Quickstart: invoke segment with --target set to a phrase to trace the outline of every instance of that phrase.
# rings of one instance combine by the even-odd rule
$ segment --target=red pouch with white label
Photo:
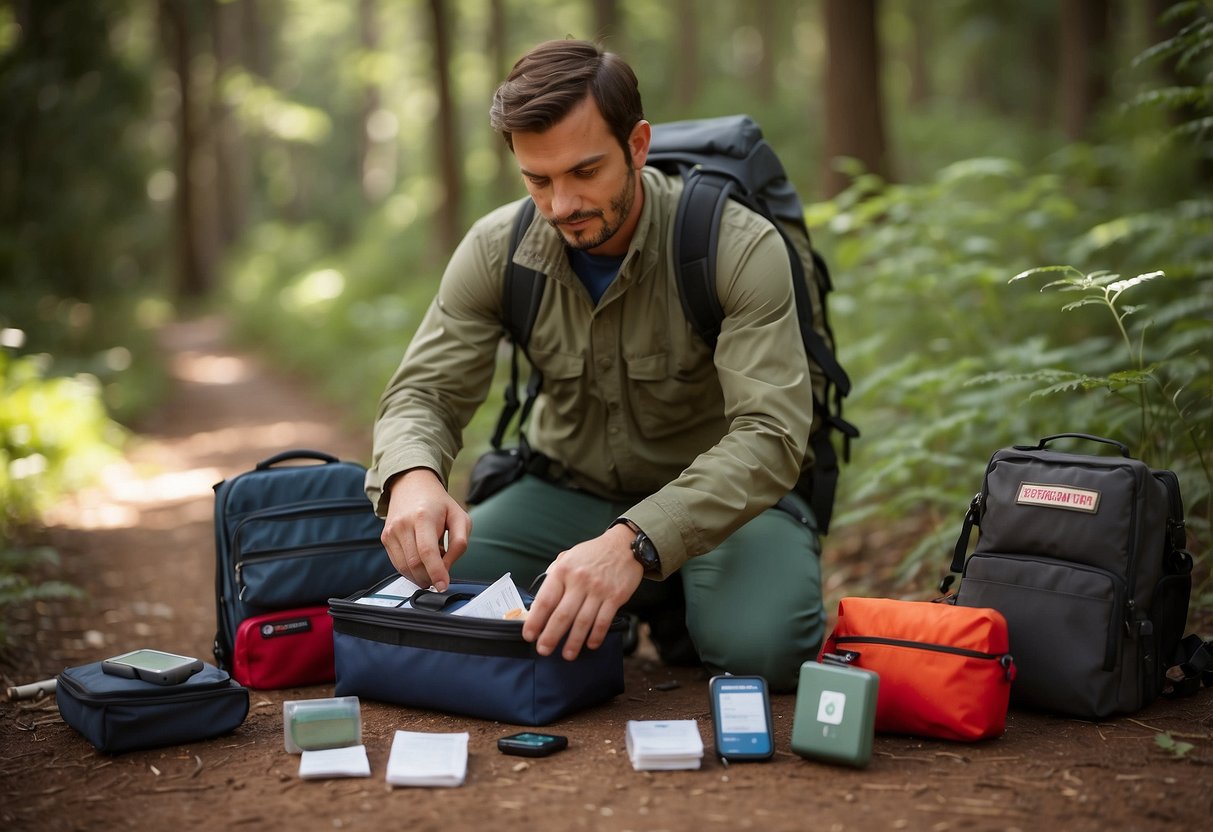
[[[241,685],[256,689],[278,689],[309,685],[331,683],[335,680],[332,623],[328,605],[288,610],[282,610],[245,619],[238,627],[233,650],[232,675]]]

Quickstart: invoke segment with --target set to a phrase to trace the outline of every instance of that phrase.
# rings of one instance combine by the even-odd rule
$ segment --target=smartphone
[[[204,664],[200,659],[174,654],[152,649],[140,649],[107,659],[102,662],[102,672],[122,677],[136,679],[162,685],[174,685],[185,681],[203,669]]]
[[[568,747],[568,739],[564,736],[529,732],[523,732],[499,738],[497,744],[500,751],[507,754],[534,757],[541,757],[550,755]]]
[[[770,759],[775,751],[767,683],[762,676],[742,676],[721,675],[710,678],[709,685],[716,754],[727,761],[753,761]]]

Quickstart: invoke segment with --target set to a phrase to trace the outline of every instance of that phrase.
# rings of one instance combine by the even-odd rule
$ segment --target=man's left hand
[[[631,596],[643,578],[644,570],[629,548],[635,534],[625,525],[614,525],[598,537],[579,544],[561,553],[547,570],[546,577],[531,607],[523,628],[523,639],[535,643],[539,655],[551,655],[564,637],[563,659],[574,660],[584,646],[594,650],[602,645],[617,611]]]

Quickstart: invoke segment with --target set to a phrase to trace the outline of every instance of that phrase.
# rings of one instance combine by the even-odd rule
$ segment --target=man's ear
[[[639,120],[633,128],[628,140],[628,147],[633,169],[638,170],[645,165],[651,141],[651,124],[646,120]]]

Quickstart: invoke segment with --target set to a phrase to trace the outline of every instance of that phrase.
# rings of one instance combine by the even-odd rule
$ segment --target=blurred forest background
[[[55,554],[32,546],[39,512],[57,495],[81,485],[120,450],[165,391],[152,334],[173,318],[219,312],[242,342],[346,406],[351,426],[364,430],[460,235],[481,212],[525,193],[503,145],[486,124],[491,91],[522,51],[541,40],[568,35],[600,39],[637,68],[650,121],[748,112],[761,123],[805,198],[814,239],[834,268],[832,319],[842,359],[856,384],[846,412],[864,434],[853,446],[833,529],[901,528],[899,581],[928,586],[942,572],[965,509],[995,448],[1069,430],[1110,436],[1180,475],[1200,578],[1195,603],[1213,609],[1209,572],[1213,320],[1213,3],[1160,0],[452,0],[4,0],[0,16],[0,605],[65,588],[25,582],[24,565]],[[495,403],[471,426],[463,466],[484,446]]]

